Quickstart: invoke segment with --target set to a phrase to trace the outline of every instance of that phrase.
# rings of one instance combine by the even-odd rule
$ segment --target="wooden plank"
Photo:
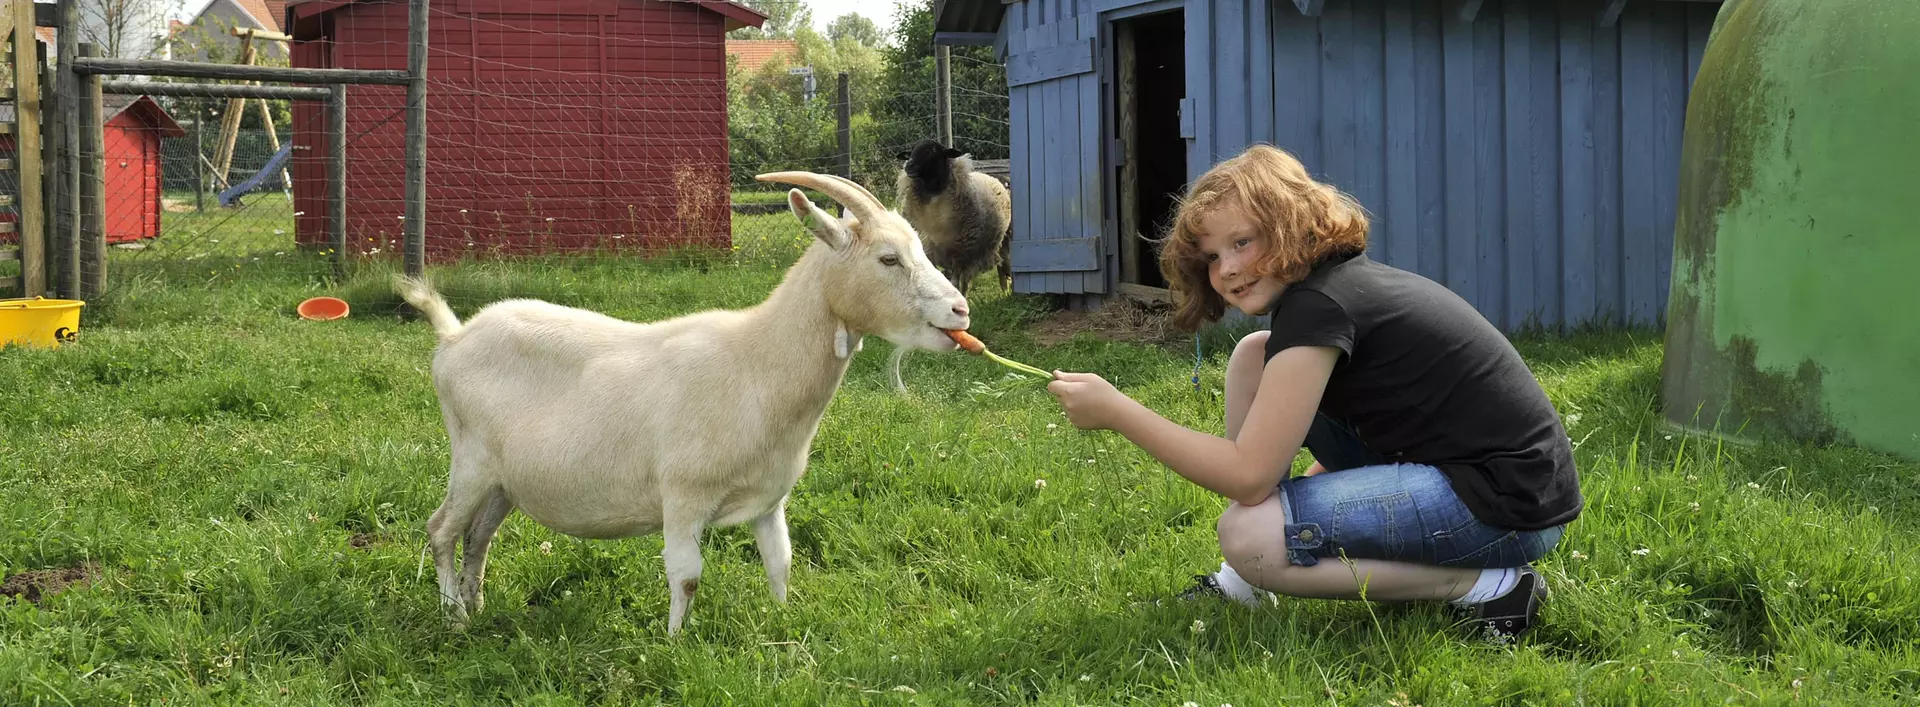
[[[1385,186],[1386,158],[1385,135],[1385,98],[1382,88],[1385,83],[1384,54],[1382,50],[1384,0],[1345,0],[1340,4],[1351,5],[1351,40],[1355,45],[1352,53],[1354,86],[1352,93],[1353,110],[1352,179],[1343,188],[1356,197],[1367,209],[1376,214],[1387,213]]]
[[[1560,230],[1565,240],[1561,274],[1564,296],[1564,323],[1574,327],[1589,322],[1595,314],[1595,234],[1594,201],[1596,193],[1593,124],[1595,109],[1592,81],[1593,39],[1592,19],[1586,12],[1561,12],[1559,20],[1561,155],[1564,165]]]
[[[1250,141],[1271,142],[1275,140],[1274,123],[1275,119],[1273,58],[1274,48],[1270,12],[1271,3],[1260,0],[1250,0],[1246,31],[1249,54],[1248,59],[1249,78],[1251,82],[1249,135]]]
[[[1043,157],[1044,167],[1038,193],[1042,206],[1042,230],[1035,236],[1039,239],[1056,239],[1065,236],[1066,217],[1062,201],[1062,182],[1067,175],[1064,155],[1070,144],[1066,135],[1062,135],[1061,118],[1065,105],[1060,81],[1047,81],[1039,85],[1044,96],[1044,111],[1036,120],[1045,136]],[[1046,291],[1057,293],[1065,291],[1064,277],[1054,268],[1045,275]],[[1057,21],[1040,26],[1040,31],[1049,47],[1058,45],[1060,25]],[[1048,10],[1057,12],[1057,4],[1049,3]]]
[[[45,49],[32,30],[13,33],[11,46],[15,60],[11,65],[12,81],[18,95],[13,123],[4,124],[7,132],[16,135],[15,152],[17,164],[19,249],[22,266],[21,296],[32,297],[45,294],[47,286],[47,261],[45,173],[42,119],[44,104],[41,74]],[[9,8],[16,28],[30,28],[36,25],[35,14],[40,5],[15,0]]]
[[[1034,136],[1029,127],[1029,109],[1033,86],[1009,87],[1009,123],[1010,153],[1008,177],[1013,206],[1012,246],[1033,236],[1031,195],[1034,181],[1034,163],[1040,157],[1033,145]],[[1003,26],[1008,42],[1007,49],[1010,56],[1026,51],[1026,15],[1029,8],[1024,4],[1008,9]],[[1035,292],[1033,277],[1016,271],[1014,275],[1014,291],[1026,293]],[[1018,257],[1009,252],[1010,266],[1018,266]]]
[[[1652,226],[1648,232],[1647,260],[1655,266],[1647,296],[1649,311],[1648,322],[1657,326],[1664,321],[1671,277],[1673,230],[1677,214],[1682,138],[1687,96],[1687,11],[1693,8],[1687,5],[1654,5],[1654,45],[1652,55],[1653,69],[1650,77],[1654,92],[1654,184],[1656,195]]]
[[[1352,39],[1352,3],[1343,1],[1335,4],[1320,17],[1322,79],[1321,154],[1325,181],[1343,190],[1352,190],[1355,173],[1354,90],[1360,81],[1355,74],[1353,54],[1358,50]]]
[[[1213,0],[1189,0],[1185,18],[1187,40],[1184,46],[1187,87],[1187,99],[1183,104],[1183,121],[1187,112],[1191,111],[1193,141],[1188,156],[1188,178],[1197,178],[1220,159],[1216,152],[1213,119],[1213,102],[1216,88],[1215,65],[1216,53],[1213,49]]]
[[[1561,320],[1561,264],[1562,238],[1560,208],[1563,175],[1559,155],[1560,129],[1558,98],[1559,79],[1555,70],[1559,53],[1557,7],[1550,3],[1530,3],[1530,53],[1535,67],[1530,76],[1531,92],[1528,180],[1532,213],[1531,246],[1531,273],[1534,283],[1529,310],[1542,326],[1557,327]]]
[[[1080,40],[1061,43],[1057,45],[1012,56],[1007,62],[1006,69],[1009,86],[1022,86],[1084,73],[1093,72],[1093,40]],[[1069,23],[1063,26],[1071,29],[1073,24]],[[1060,22],[1050,26],[1061,27]]]
[[[1170,290],[1166,288],[1148,286],[1124,282],[1116,285],[1116,293],[1143,302],[1159,304],[1172,304]]]
[[[1101,251],[1104,255],[1114,252],[1105,241],[1113,236],[1106,232],[1102,200],[1104,182],[1101,155],[1103,114],[1102,94],[1099,77],[1090,73],[1073,78],[1079,85],[1079,118],[1077,125],[1080,132],[1079,147],[1079,220],[1085,232],[1099,235],[1103,241]],[[1103,257],[1097,272],[1082,275],[1081,292],[1108,293],[1107,281],[1113,269],[1110,257]],[[1099,27],[1096,14],[1084,13],[1078,17],[1079,35],[1082,41],[1096,42]]]
[[[1277,120],[1275,127],[1277,144],[1295,154],[1313,175],[1325,176],[1326,164],[1322,143],[1322,75],[1319,18],[1305,18],[1293,13],[1277,13],[1272,17],[1275,52],[1272,72],[1275,86],[1274,102]]]
[[[1477,218],[1479,198],[1476,191],[1485,183],[1477,178],[1475,75],[1474,31],[1472,25],[1446,21],[1442,26],[1445,128],[1446,258],[1446,285],[1481,310],[1481,293],[1477,286],[1479,232]]]
[[[1645,8],[1635,7],[1620,18],[1622,173],[1622,281],[1625,322],[1630,325],[1644,325],[1652,321],[1654,310],[1654,274],[1659,272],[1653,258],[1671,258],[1670,252],[1655,252],[1655,233],[1661,226],[1656,215],[1658,207],[1658,187],[1656,183],[1656,155],[1654,91],[1652,80],[1654,47],[1651,12]]]
[[[1132,22],[1121,22],[1113,24],[1115,51],[1116,137],[1120,151],[1119,168],[1120,172],[1117,193],[1118,216],[1119,286],[1140,282],[1143,265],[1137,252],[1142,230],[1138,223],[1140,167],[1139,163],[1137,73],[1138,66],[1135,26]]]
[[[1323,10],[1324,6],[1325,0],[1294,0],[1295,7],[1302,16],[1319,16]]]
[[[1384,253],[1388,264],[1411,271],[1420,271],[1418,234],[1420,227],[1417,136],[1420,115],[1416,80],[1412,8],[1402,2],[1389,2],[1384,6],[1385,142],[1384,166],[1386,227],[1378,232],[1387,234]]]
[[[1012,246],[1015,272],[1060,274],[1069,272],[1096,271],[1100,265],[1100,239],[1098,235],[1076,237],[1017,240]]]
[[[1416,155],[1417,166],[1416,189],[1418,227],[1414,252],[1420,273],[1438,282],[1446,282],[1446,218],[1448,211],[1445,189],[1447,163],[1445,156],[1446,136],[1443,51],[1441,27],[1443,20],[1439,4],[1419,3],[1413,7],[1413,29],[1416,93]]]
[[[1593,37],[1594,142],[1595,168],[1594,226],[1595,234],[1594,278],[1595,316],[1603,323],[1619,323],[1624,314],[1624,304],[1621,293],[1622,260],[1621,233],[1622,154],[1621,149],[1620,39],[1618,29],[1595,29]]]
[[[1479,261],[1476,278],[1480,284],[1479,309],[1498,327],[1506,329],[1506,214],[1504,206],[1504,167],[1501,157],[1505,136],[1505,112],[1502,100],[1502,23],[1498,16],[1471,24],[1474,35],[1475,145],[1474,149],[1478,201],[1476,205]]]
[[[1503,3],[1505,111],[1506,132],[1505,151],[1506,262],[1507,298],[1505,316],[1509,326],[1524,326],[1534,303],[1533,239],[1540,237],[1530,206],[1533,202],[1532,175],[1532,71],[1534,63],[1531,45],[1532,29],[1527,3]]]
[[[1225,159],[1245,148],[1250,142],[1249,92],[1251,88],[1247,42],[1245,0],[1222,0],[1215,4],[1213,37],[1216,49],[1214,82],[1219,89],[1213,105],[1214,117],[1212,123],[1215,133],[1213,142],[1219,158]]]

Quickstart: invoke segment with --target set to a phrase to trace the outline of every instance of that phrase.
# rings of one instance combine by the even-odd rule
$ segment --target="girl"
[[[1302,164],[1286,152],[1259,144],[1216,166],[1191,186],[1163,248],[1160,264],[1178,304],[1174,325],[1189,331],[1220,318],[1227,306],[1270,319],[1268,328],[1242,338],[1231,355],[1225,379],[1225,438],[1178,426],[1127,397],[1096,374],[1057,372],[1049,388],[1077,428],[1115,430],[1192,482],[1231,500],[1216,526],[1224,563],[1181,596],[1220,594],[1251,604],[1262,590],[1291,596],[1383,600],[1446,600],[1464,606],[1493,637],[1516,637],[1534,622],[1547,588],[1530,564],[1555,546],[1582,504],[1569,441],[1556,411],[1509,341],[1462,298],[1426,278],[1367,259],[1367,217],[1350,197],[1310,178]],[[1302,477],[1289,478],[1292,461],[1304,446],[1317,461]]]

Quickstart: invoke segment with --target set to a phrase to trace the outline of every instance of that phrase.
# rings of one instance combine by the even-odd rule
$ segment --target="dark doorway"
[[[1184,13],[1173,11],[1115,21],[1116,125],[1123,155],[1119,178],[1119,212],[1122,243],[1120,282],[1152,288],[1167,287],[1159,268],[1157,242],[1171,225],[1174,205],[1187,180],[1187,146],[1180,134],[1180,104],[1185,95],[1185,48]]]

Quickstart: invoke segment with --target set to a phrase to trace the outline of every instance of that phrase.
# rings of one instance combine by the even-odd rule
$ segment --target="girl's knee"
[[[1244,575],[1256,567],[1285,568],[1288,562],[1284,538],[1285,518],[1278,496],[1274,495],[1252,507],[1233,502],[1218,520],[1216,530],[1220,549],[1228,564]]]

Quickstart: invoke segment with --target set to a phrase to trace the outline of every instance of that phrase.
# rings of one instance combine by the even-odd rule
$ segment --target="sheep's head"
[[[842,177],[797,171],[756,175],[758,181],[788,183],[813,188],[831,197],[848,209],[839,219],[816,206],[799,188],[788,191],[789,210],[815,235],[824,262],[823,287],[832,311],[850,331],[877,335],[901,347],[946,351],[958,347],[942,329],[966,329],[970,324],[967,301],[927,258],[916,230],[898,213],[887,209],[868,190]]]
[[[910,151],[899,156],[904,162],[903,171],[915,181],[922,193],[929,196],[944,191],[952,179],[952,168],[950,161],[967,154],[961,150],[944,146],[936,141],[928,139],[916,143]]]

